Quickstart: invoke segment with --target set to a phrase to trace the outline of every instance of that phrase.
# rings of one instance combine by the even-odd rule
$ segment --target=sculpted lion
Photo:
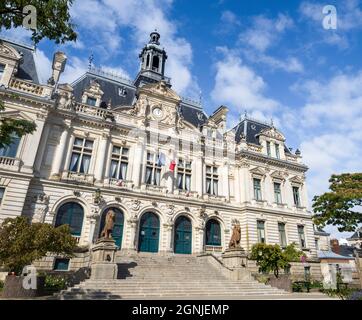
[[[107,214],[105,220],[105,225],[101,233],[101,237],[110,239],[112,238],[111,236],[113,229],[115,221],[115,215],[114,211],[110,210]]]
[[[231,239],[229,243],[229,248],[238,248],[240,247],[241,231],[240,225],[236,224],[238,225],[234,225]]]

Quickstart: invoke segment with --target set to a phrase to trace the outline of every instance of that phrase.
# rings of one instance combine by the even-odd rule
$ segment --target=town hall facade
[[[5,40],[0,42],[0,97],[6,106],[3,116],[34,121],[37,126],[35,133],[19,138],[15,136],[10,147],[0,149],[0,222],[7,218],[23,215],[35,222],[45,222],[57,226],[68,223],[80,247],[90,248],[99,237],[107,212],[112,209],[116,214],[113,236],[121,254],[148,252],[156,255],[179,254],[197,255],[207,252],[221,254],[228,246],[234,224],[241,226],[241,247],[249,253],[252,245],[259,242],[285,246],[294,242],[313,261],[317,256],[318,237],[314,231],[311,214],[307,209],[306,167],[302,162],[300,151],[293,152],[287,147],[284,135],[272,124],[263,123],[245,115],[233,129],[227,129],[226,124],[228,108],[220,105],[211,115],[207,115],[199,103],[179,96],[172,88],[172,80],[165,76],[168,55],[160,45],[160,34],[152,31],[149,42],[140,53],[140,69],[134,81],[117,77],[92,67],[81,77],[70,84],[58,84],[59,75],[64,69],[66,58],[60,51],[54,55],[52,77],[45,86],[39,83],[31,47]],[[60,257],[52,257],[49,263],[53,269],[81,267]]]

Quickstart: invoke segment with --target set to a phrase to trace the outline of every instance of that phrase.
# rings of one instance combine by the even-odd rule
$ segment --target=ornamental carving
[[[261,132],[257,135],[260,136],[264,136],[277,140],[281,141],[285,141],[285,138],[283,134],[274,127],[270,128],[268,128],[261,130]]]
[[[33,218],[33,222],[36,222],[43,223],[44,221],[49,208],[49,196],[48,196],[44,194],[38,194],[33,197],[31,206],[34,213]]]

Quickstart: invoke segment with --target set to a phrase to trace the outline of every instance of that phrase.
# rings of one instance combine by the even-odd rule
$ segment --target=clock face
[[[153,115],[156,117],[161,117],[162,115],[162,109],[159,107],[155,107],[152,111]]]

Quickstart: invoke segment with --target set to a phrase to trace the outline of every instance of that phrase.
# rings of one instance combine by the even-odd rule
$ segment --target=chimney
[[[331,241],[330,239],[331,249],[332,251],[337,254],[340,254],[340,250],[339,241],[336,239],[332,239]]]

